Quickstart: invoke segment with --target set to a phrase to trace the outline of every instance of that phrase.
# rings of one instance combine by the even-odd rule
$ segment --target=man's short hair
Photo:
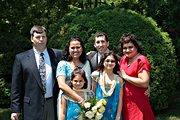
[[[99,37],[104,36],[106,41],[108,42],[109,40],[106,33],[104,32],[97,32],[94,36],[94,43],[96,39],[96,37]]]
[[[47,32],[46,28],[43,26],[35,25],[31,28],[30,33],[30,35],[33,36],[35,32],[38,33],[40,33]]]

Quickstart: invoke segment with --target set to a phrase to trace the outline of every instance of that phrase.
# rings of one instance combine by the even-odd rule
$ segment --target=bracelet
[[[82,97],[80,101],[77,102],[80,104],[85,100],[83,99]]]

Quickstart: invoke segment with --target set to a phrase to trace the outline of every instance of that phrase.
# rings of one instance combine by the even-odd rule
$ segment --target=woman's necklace
[[[108,75],[107,72],[104,76],[104,81],[105,87],[107,85],[111,85],[112,80],[110,79],[113,78],[114,78],[114,74]]]
[[[85,89],[77,89],[73,88],[73,89],[79,96],[84,97],[84,95]]]
[[[130,66],[133,61],[141,54],[139,53],[137,54],[136,54],[133,58],[128,60],[128,66]]]
[[[105,89],[106,88],[105,84],[106,80],[105,77],[106,79],[105,72],[103,72],[102,75],[102,77],[100,81],[101,81],[101,84],[100,85],[105,97],[111,96],[114,90],[116,85],[116,81],[114,80],[112,80],[110,85],[111,85],[109,90],[108,91],[107,93]],[[114,75],[113,74],[113,76],[114,76]]]
[[[76,62],[71,61],[70,63],[69,61],[71,68],[80,67],[82,66],[82,63],[80,61]]]

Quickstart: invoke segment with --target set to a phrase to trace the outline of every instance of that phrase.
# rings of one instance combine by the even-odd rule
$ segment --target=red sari
[[[138,87],[126,81],[123,94],[123,107],[122,112],[123,120],[155,120],[154,115],[151,108],[149,101],[149,97],[145,95],[144,94],[144,93],[146,89],[144,88]],[[122,57],[120,63],[120,69],[125,71],[127,75],[131,76],[132,77],[138,77],[138,73],[139,73],[144,70],[149,71],[150,71],[150,65],[147,58],[145,56],[141,55],[139,55],[129,66],[128,63],[128,58],[125,56]]]

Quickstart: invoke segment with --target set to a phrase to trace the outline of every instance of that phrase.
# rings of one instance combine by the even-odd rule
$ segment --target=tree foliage
[[[0,93],[0,99],[1,107],[10,107],[8,106],[10,103],[10,96],[9,98],[10,94],[10,89],[8,89],[9,87],[7,83],[6,81],[5,83],[5,79],[1,78],[0,79],[0,91],[1,95]]]
[[[64,14],[77,9],[82,10],[90,8],[95,8],[99,12],[103,10],[97,7],[104,5],[109,5],[113,7],[117,7],[125,9],[130,9],[135,11],[141,14],[146,16],[150,16],[157,21],[157,25],[162,27],[164,30],[169,32],[171,37],[173,38],[173,42],[175,46],[177,55],[179,58],[179,51],[180,45],[178,39],[179,39],[180,27],[179,23],[180,19],[179,14],[180,5],[180,1],[176,0],[120,0],[42,0],[38,1],[32,0],[0,0],[0,43],[0,80],[1,78],[10,84],[11,80],[11,71],[14,58],[15,54],[28,49],[31,47],[30,40],[29,30],[33,25],[37,24],[45,26],[48,30],[48,37],[52,39],[49,41],[49,45],[53,47],[61,47],[62,48],[65,43],[60,44],[56,42],[68,39],[69,36],[65,36],[57,39],[58,34],[54,35],[57,31],[56,31],[60,26],[61,31],[59,31],[61,35],[68,34],[74,35],[77,30],[81,31],[80,34],[84,39],[85,44],[90,41],[91,43],[86,44],[87,51],[93,49],[92,42],[92,37],[94,33],[98,30],[102,30],[106,32],[105,27],[110,28],[109,31],[115,31],[119,28],[111,28],[107,23],[112,19],[117,19],[116,16],[111,15],[112,18],[104,17],[107,19],[105,22],[99,18],[86,17],[94,13],[94,10],[82,11],[76,13],[70,12],[69,15],[63,18]],[[81,14],[79,13],[84,12],[79,19],[83,25],[78,24],[70,27],[68,23],[73,19],[76,18],[77,13]],[[115,51],[119,51],[117,46],[118,40],[116,39],[115,44],[111,44],[111,48],[114,48]],[[114,36],[117,37],[118,34],[115,32],[116,35],[109,37],[114,40]],[[126,26],[129,27],[133,23],[129,22]],[[59,20],[61,20],[63,25],[60,25]],[[97,21],[98,25],[94,24],[94,21]],[[53,43],[53,39],[55,39],[58,41],[54,42]],[[112,27],[116,24],[112,22]],[[90,22],[84,22],[89,19]],[[10,90],[9,85],[7,86]],[[71,29],[69,31],[69,26]]]
[[[160,110],[168,107],[169,98],[173,95],[177,82],[176,75],[177,77],[177,70],[176,66],[177,64],[176,57],[174,53],[174,47],[171,40],[169,36],[166,32],[162,32],[160,28],[158,28],[156,22],[151,18],[147,18],[135,12],[128,10],[124,10],[117,8],[103,6],[93,9],[88,9],[81,11],[72,12],[68,14],[57,22],[59,23],[54,26],[52,25],[49,42],[49,45],[58,48],[64,49],[64,47],[68,39],[73,36],[78,36],[82,37],[87,51],[92,50],[93,48],[93,35],[98,31],[103,31],[107,33],[109,37],[110,41],[110,48],[118,53],[120,48],[118,46],[120,37],[123,33],[128,32],[134,33],[136,35],[140,38],[143,46],[143,54],[147,56],[150,62],[152,68],[151,75],[151,102],[154,110]]]

